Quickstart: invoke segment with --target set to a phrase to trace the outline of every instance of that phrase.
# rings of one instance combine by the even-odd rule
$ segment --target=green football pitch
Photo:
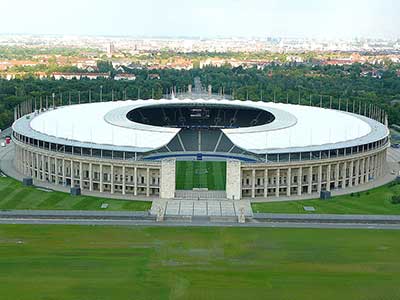
[[[207,188],[210,190],[225,190],[226,184],[226,162],[195,161],[176,161],[176,189],[181,190],[190,190],[194,188]]]

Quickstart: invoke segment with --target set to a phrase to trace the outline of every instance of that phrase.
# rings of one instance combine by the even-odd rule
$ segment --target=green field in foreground
[[[210,190],[225,190],[226,182],[226,162],[193,161],[176,161],[176,189],[181,190],[190,190],[194,188],[207,188]]]
[[[101,198],[86,196],[72,196],[67,193],[48,191],[48,192],[40,190],[34,187],[25,187],[19,182],[11,178],[0,177],[0,209],[29,209],[46,210],[50,209],[69,210],[134,210],[138,211],[147,210],[151,208],[151,202],[137,201],[127,201]],[[101,209],[102,202],[109,204],[108,209]]]
[[[308,300],[313,299],[336,300],[400,299],[400,287],[398,283],[400,276],[400,231],[384,230],[366,230],[231,228],[110,227],[91,226],[0,225],[0,299],[5,300],[56,300],[167,299],[241,299]]]
[[[333,214],[400,214],[400,204],[392,204],[391,199],[393,195],[400,195],[400,184],[393,183],[364,192],[354,194],[334,197],[328,200],[319,200],[289,201],[279,202],[257,203],[252,204],[253,211],[256,212],[281,213],[310,213],[304,211],[304,206],[312,206],[317,210],[312,213]]]

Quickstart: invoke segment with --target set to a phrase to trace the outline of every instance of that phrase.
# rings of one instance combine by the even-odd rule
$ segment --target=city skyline
[[[237,0],[229,1],[225,0],[213,1],[207,0],[188,3],[181,0],[174,0],[166,2],[155,0],[145,2],[117,0],[110,5],[108,1],[102,0],[97,1],[91,0],[83,2],[75,0],[55,5],[54,1],[46,0],[29,1],[25,0],[17,0],[3,4],[3,14],[0,20],[0,34],[44,34],[67,35],[165,37],[199,37],[204,38],[227,37],[282,37],[327,39],[371,38],[400,38],[400,20],[396,17],[400,8],[400,3],[393,0],[373,1],[349,0],[351,1],[339,0],[327,2],[312,0],[303,1],[285,0],[278,1],[274,0],[263,1],[259,0]]]

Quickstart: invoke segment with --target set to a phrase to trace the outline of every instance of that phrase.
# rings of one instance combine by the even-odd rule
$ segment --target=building
[[[172,198],[176,195],[175,160],[226,160],[226,199],[265,199],[306,195],[361,185],[383,176],[389,139],[389,131],[382,117],[382,112],[372,107],[365,111],[367,116],[324,108],[277,103],[230,100],[202,99],[162,99],[156,100],[117,101],[66,106],[53,109],[40,108],[32,113],[26,105],[16,111],[16,120],[13,125],[13,139],[16,145],[16,168],[25,175],[58,185],[79,186],[85,190],[124,195]]]
[[[134,74],[128,74],[125,73],[121,74],[117,74],[114,76],[114,80],[125,80],[132,81],[136,80],[136,75]]]
[[[103,78],[107,78],[107,79],[111,76],[107,73],[78,73],[58,72],[54,72],[50,75],[56,80],[59,80],[64,79],[68,80],[75,79],[79,80],[85,78],[93,80],[94,79]]]
[[[110,42],[107,46],[107,56],[108,58],[112,58],[113,54],[114,56],[115,50],[115,46],[113,42]]]

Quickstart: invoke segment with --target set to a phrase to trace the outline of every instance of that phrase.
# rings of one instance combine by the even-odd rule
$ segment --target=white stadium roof
[[[130,150],[143,152],[157,149],[167,145],[181,129],[176,128],[158,127],[136,123],[127,119],[126,114],[136,108],[155,105],[182,104],[193,105],[213,105],[249,107],[267,110],[276,117],[272,122],[265,125],[252,127],[229,129],[222,129],[228,138],[238,147],[251,152],[260,153],[309,151],[316,149],[332,149],[373,142],[388,136],[388,129],[382,124],[369,118],[346,112],[322,108],[279,103],[231,100],[222,100],[162,99],[160,100],[134,100],[73,105],[62,107],[38,114],[32,114],[28,120],[24,117],[16,121],[13,125],[13,130],[21,134],[54,143],[67,144],[90,147],[100,144],[104,148]]]

